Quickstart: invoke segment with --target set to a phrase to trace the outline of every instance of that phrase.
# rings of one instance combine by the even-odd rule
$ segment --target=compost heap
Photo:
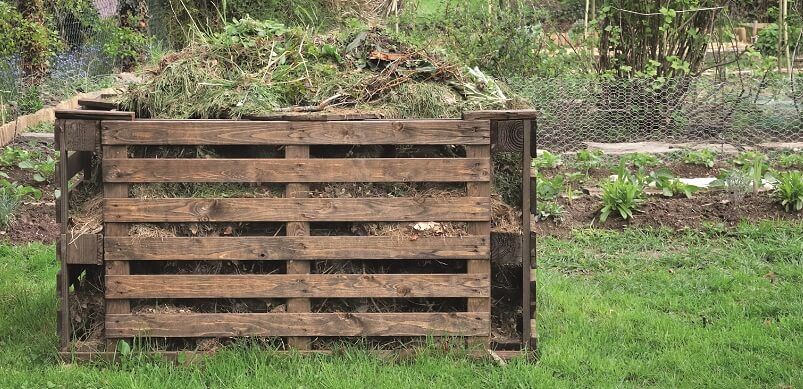
[[[379,28],[355,31],[337,31],[316,35],[299,28],[290,28],[272,21],[259,21],[247,18],[229,24],[219,33],[198,33],[186,49],[164,58],[146,82],[130,86],[121,103],[126,109],[134,111],[141,117],[164,118],[232,118],[281,112],[353,111],[374,113],[386,118],[436,118],[459,117],[464,110],[524,108],[522,100],[515,98],[503,86],[477,69],[442,59],[443,55],[438,55],[391,38]]]
[[[162,118],[233,118],[274,114],[278,112],[372,113],[384,118],[458,118],[463,110],[523,108],[501,85],[478,70],[445,61],[440,56],[391,39],[378,29],[317,35],[269,21],[258,21],[246,18],[227,25],[222,33],[199,34],[186,49],[165,57],[144,83],[131,85],[122,97],[121,104],[141,117]],[[309,196],[325,198],[406,197],[450,197],[467,195],[465,184],[433,183],[331,183],[311,185]],[[171,198],[284,197],[284,185],[224,183],[131,184],[130,195],[137,198]],[[468,236],[466,223],[440,223],[423,221],[419,223],[312,223],[310,235],[392,236],[411,240],[426,236]],[[284,223],[153,223],[132,225],[129,235],[141,238],[160,238],[176,236],[284,236]],[[454,299],[318,299],[312,302],[313,312],[418,312],[463,310],[464,300]],[[132,263],[132,274],[267,274],[284,272],[279,261],[154,261],[150,263]],[[520,159],[508,156],[494,160],[496,192],[493,197],[494,231],[520,233],[520,210],[505,204],[520,204]],[[280,312],[286,309],[284,300],[224,299],[132,301],[132,312]],[[313,273],[346,273],[465,272],[464,264],[429,261],[315,261]],[[129,154],[134,157],[187,158],[223,158],[240,157],[281,158],[285,152],[277,147],[130,147]],[[400,146],[311,147],[311,156],[329,158],[378,157],[389,152],[398,157],[446,157],[465,156],[465,149],[452,146]],[[97,302],[102,283],[83,281],[76,288],[72,306],[76,344],[95,344],[103,325]],[[494,333],[504,337],[516,337],[516,287],[521,279],[507,278],[520,272],[514,268],[493,271],[503,281],[494,281]],[[71,207],[71,228],[76,234],[101,231],[99,186],[87,186]],[[207,348],[200,343],[163,345],[169,348]]]

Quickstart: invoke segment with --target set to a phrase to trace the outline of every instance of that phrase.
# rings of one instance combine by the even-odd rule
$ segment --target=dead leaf
[[[777,274],[771,271],[764,276],[764,278],[766,278],[771,282],[769,283],[774,284],[777,278]]]

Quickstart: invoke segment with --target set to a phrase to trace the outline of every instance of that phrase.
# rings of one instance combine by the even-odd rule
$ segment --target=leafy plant
[[[24,160],[18,163],[18,167],[22,169],[33,170],[33,179],[38,182],[43,182],[51,180],[55,174],[56,166],[56,161],[52,156],[48,156],[45,160],[41,161],[31,160],[33,159]]]
[[[699,150],[690,150],[686,151],[683,157],[683,162],[687,164],[702,166],[713,168],[715,163],[716,157],[716,153],[708,149],[703,149]]]
[[[555,168],[563,164],[562,160],[559,156],[548,151],[544,150],[545,151],[540,152],[537,157],[532,159],[532,167],[540,169],[548,169]]]
[[[563,187],[563,176],[557,176],[550,179],[548,179],[541,177],[536,177],[536,196],[538,200],[553,200],[557,198],[562,191]]]
[[[662,169],[649,175],[650,179],[655,185],[657,189],[661,190],[662,194],[667,197],[672,197],[678,194],[683,194],[688,198],[692,197],[693,193],[697,192],[700,188],[694,185],[686,184],[667,170]]]
[[[772,197],[783,206],[788,212],[800,212],[803,208],[803,173],[796,170],[795,171],[779,173],[777,177],[777,183]]]
[[[535,217],[537,222],[552,219],[556,222],[562,221],[565,210],[563,206],[553,201],[538,201],[536,207],[536,213]]]
[[[611,213],[617,213],[625,220],[632,218],[633,212],[639,208],[644,201],[646,197],[644,190],[644,183],[636,177],[631,175],[619,175],[615,180],[609,181],[602,184],[602,197],[603,207],[600,212],[600,222],[605,222]]]
[[[24,149],[12,146],[7,146],[0,153],[0,166],[8,167],[16,165],[23,161],[29,160],[31,157],[30,153]]]
[[[734,164],[742,169],[746,173],[747,173],[751,180],[754,192],[757,192],[763,184],[763,177],[769,171],[768,156],[758,152],[749,151],[741,154],[734,159]]]
[[[646,153],[642,153],[631,153],[624,156],[623,159],[625,161],[633,164],[636,168],[640,169],[644,169],[652,167],[657,166],[663,162],[654,155]]]
[[[798,153],[794,154],[783,154],[778,157],[778,165],[782,167],[788,168],[793,167],[799,168],[803,168],[803,153]]]
[[[0,179],[0,226],[7,226],[11,221],[21,202],[27,197],[35,199],[40,199],[42,194],[40,190],[29,186],[21,185],[8,181],[7,177],[4,173]]]
[[[589,170],[593,169],[598,168],[602,165],[604,153],[600,150],[593,150],[583,149],[576,152],[575,157],[575,167],[579,169],[585,170],[587,175]]]

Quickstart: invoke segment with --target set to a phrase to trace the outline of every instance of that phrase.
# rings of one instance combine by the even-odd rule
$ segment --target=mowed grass
[[[262,387],[399,388],[404,387],[505,388],[601,386],[606,387],[803,387],[803,224],[769,222],[757,225],[743,225],[729,232],[712,227],[703,231],[678,232],[633,230],[622,232],[582,230],[569,239],[544,238],[539,240],[539,307],[540,359],[536,364],[517,360],[504,367],[473,361],[456,353],[447,356],[430,349],[411,361],[389,363],[353,350],[338,356],[307,357],[279,355],[246,344],[226,350],[202,364],[184,367],[137,357],[118,365],[60,365],[56,360],[54,276],[57,268],[52,245],[0,246],[0,387],[105,387]]]

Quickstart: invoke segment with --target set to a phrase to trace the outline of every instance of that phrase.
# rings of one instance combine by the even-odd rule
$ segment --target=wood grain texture
[[[105,222],[267,222],[378,221],[487,221],[491,219],[489,197],[457,197],[453,198],[340,198],[336,199],[318,198],[252,198],[182,199],[125,199],[107,198],[104,203],[103,212]]]
[[[538,115],[538,110],[485,110],[483,111],[478,111],[464,112],[462,116],[463,120],[536,120]]]
[[[491,303],[490,298],[468,298],[467,311],[472,312],[490,315],[491,309]],[[490,257],[483,260],[471,260],[467,261],[467,273],[472,275],[481,274],[491,274]],[[475,196],[486,199],[490,203],[490,196],[491,192],[490,183],[467,183],[467,192],[468,196]],[[473,235],[486,236],[490,237],[490,221],[480,221],[468,223],[468,232]],[[466,146],[467,157],[472,158],[482,158],[490,161],[490,146]],[[490,326],[482,336],[470,342],[473,346],[488,347],[490,336]]]
[[[289,298],[286,303],[288,313],[306,313],[311,311],[311,301],[307,298]],[[293,237],[301,237],[310,235],[310,226],[308,222],[289,222],[286,226],[286,235]],[[311,269],[311,265],[309,261],[294,260],[290,257],[286,265],[286,274],[309,274]],[[288,183],[286,187],[285,197],[290,198],[305,198],[309,196],[309,184]],[[292,159],[301,159],[310,157],[310,146],[301,146],[289,145],[285,147],[285,158]],[[311,339],[306,337],[289,337],[288,342],[289,346],[301,350],[306,350],[311,348]]]
[[[128,198],[128,184],[104,183],[103,188],[104,201],[117,198]],[[126,261],[105,261],[105,276],[120,275],[128,275],[130,271],[130,264]],[[130,302],[127,300],[105,300],[106,315],[115,314],[128,314],[130,311]],[[104,235],[108,237],[121,236],[128,236],[129,226],[123,223],[114,223],[104,219]],[[104,146],[103,151],[104,157],[121,158],[127,158],[127,148],[124,146]],[[117,342],[107,336],[106,347],[108,351],[115,351],[117,348]]]
[[[60,292],[59,311],[60,323],[59,334],[59,339],[60,347],[65,347],[69,344],[71,332],[70,331],[71,324],[69,310],[69,288],[68,281],[70,277],[67,261],[68,252],[66,239],[63,236],[67,234],[68,230],[69,210],[69,178],[68,173],[69,169],[67,145],[67,140],[65,134],[66,128],[69,124],[64,120],[56,120],[54,126],[54,131],[58,136],[57,146],[60,152],[57,172],[58,176],[59,188],[61,194],[57,212],[60,222],[60,237],[57,241],[58,246],[57,251],[60,268],[59,288]]]
[[[522,298],[522,315],[523,319],[522,328],[522,345],[525,347],[532,344],[531,338],[533,333],[530,319],[535,319],[534,314],[534,309],[535,303],[533,299],[534,281],[531,277],[531,273],[532,265],[530,255],[531,249],[530,232],[530,212],[535,188],[530,186],[531,182],[530,175],[531,160],[529,150],[531,144],[533,140],[531,136],[531,130],[533,127],[533,122],[526,119],[523,123],[523,131],[522,172],[522,224],[524,231],[522,235]]]
[[[490,164],[488,159],[465,158],[374,158],[372,159],[104,159],[103,164],[103,178],[105,182],[113,183],[202,182],[252,182],[275,183],[358,182],[456,182],[477,181],[488,182],[490,178]]]
[[[160,238],[104,237],[105,261],[132,260],[158,261],[199,260],[236,260],[240,261],[257,260],[453,260],[482,259],[489,257],[489,239],[483,236],[449,237],[420,237],[415,240],[401,239],[392,237],[321,236],[306,237],[180,237]],[[520,261],[520,250],[515,257]]]
[[[68,265],[75,264],[85,264],[98,265],[102,263],[102,247],[100,247],[101,238],[99,234],[83,234],[76,237],[71,234],[61,235],[60,239],[66,241],[66,256],[65,260]]]
[[[487,336],[490,326],[490,315],[486,313],[273,313],[247,313],[243,314],[225,313],[210,314],[110,314],[106,316],[106,336],[112,338],[142,336],[165,337],[228,337],[251,336],[457,336]]]
[[[274,274],[270,275],[150,275],[106,276],[106,299],[198,298],[302,298],[306,299],[311,298],[409,298],[490,297],[490,274],[468,275],[464,274]]]
[[[114,111],[94,110],[55,110],[55,117],[59,119],[108,120],[112,120],[133,121],[135,118],[135,112]]]
[[[65,143],[66,150],[73,151],[97,151],[100,144],[99,133],[99,121],[95,120],[84,120],[72,119],[70,120],[65,120]]]
[[[142,120],[133,122],[103,122],[103,144],[128,145],[287,145],[418,144],[490,144],[489,121],[437,120],[395,121],[372,120],[368,121],[333,121],[325,122],[303,121],[243,121],[221,120],[214,121],[150,120]]]

